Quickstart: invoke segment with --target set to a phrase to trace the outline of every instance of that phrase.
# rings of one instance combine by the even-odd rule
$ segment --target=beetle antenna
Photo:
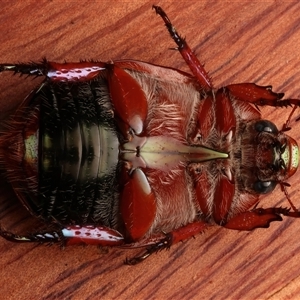
[[[280,183],[281,189],[284,193],[288,201],[292,208],[295,212],[298,212],[297,208],[294,205],[290,198],[286,188],[286,187],[290,185],[285,184],[287,183],[282,182]]]
[[[283,132],[287,131],[291,129],[292,128],[288,126],[291,120],[291,118],[297,108],[297,106],[295,105],[292,110],[287,120],[284,124],[281,130],[281,132]],[[299,116],[296,120],[297,122],[299,118],[300,120],[300,117]]]

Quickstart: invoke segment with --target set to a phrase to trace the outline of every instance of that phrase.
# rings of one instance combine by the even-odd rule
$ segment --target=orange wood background
[[[238,232],[216,227],[208,230],[203,234],[151,257],[143,263],[134,267],[123,265],[124,258],[136,254],[135,250],[110,249],[108,254],[94,247],[70,247],[62,250],[57,246],[48,247],[31,244],[16,244],[0,239],[0,294],[2,299],[293,299],[300,298],[300,220],[284,219],[283,223],[275,223],[268,229],[258,229],[252,232]],[[160,19],[151,8],[153,1],[50,1],[2,1],[0,19],[0,62],[10,62],[39,60],[43,57],[56,61],[76,61],[90,58],[107,61],[122,58],[132,58],[188,70],[179,54],[167,49],[174,46]],[[216,87],[239,82],[255,82],[261,85],[272,84],[275,91],[285,92],[287,97],[300,97],[300,4],[296,2],[266,1],[262,2],[244,1],[157,1],[166,11],[180,33],[184,36],[209,71]],[[18,202],[11,189],[2,175],[0,191],[0,221],[6,228],[20,232],[28,231],[33,224],[32,218]],[[0,78],[0,116],[2,117],[15,107],[40,80],[24,79],[1,73]],[[274,121],[280,128],[285,121],[290,110],[262,108],[264,117]],[[272,194],[262,200],[261,206],[276,205],[289,205],[278,187]],[[299,185],[300,170],[289,181],[292,186],[288,191],[296,206],[300,208]],[[290,133],[295,139],[300,140],[300,122],[293,125]]]

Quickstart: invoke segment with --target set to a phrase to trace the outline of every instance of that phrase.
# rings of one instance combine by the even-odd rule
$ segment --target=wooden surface
[[[249,233],[232,231],[221,228],[212,228],[196,238],[153,256],[140,265],[133,267],[123,265],[124,258],[136,254],[135,250],[110,249],[107,254],[94,247],[70,247],[63,250],[56,246],[48,247],[31,244],[14,244],[0,239],[0,293],[2,299],[293,299],[300,297],[300,220],[285,220],[280,223],[275,223],[268,229],[259,229]],[[0,25],[1,62],[40,60],[44,56],[53,61],[76,61],[83,59],[111,60],[121,58],[132,58],[187,70],[179,54],[167,49],[174,46],[160,19],[151,9],[153,1],[54,1],[7,1],[1,3]],[[208,70],[216,87],[239,82],[255,82],[261,85],[272,84],[275,91],[285,92],[287,97],[300,97],[300,4],[295,2],[266,1],[262,2],[184,1],[159,1],[155,4],[162,5],[178,30],[188,41]],[[5,227],[15,231],[28,231],[33,221],[19,204],[4,178],[1,178],[0,221]],[[1,116],[13,109],[40,80],[23,79],[0,73],[0,104]],[[272,109],[262,109],[264,117],[274,121],[280,128],[286,119],[290,110]],[[275,192],[262,200],[261,205],[289,205],[278,187]],[[299,172],[291,178],[289,192],[296,206],[300,208]],[[289,134],[300,141],[300,125],[292,123],[293,128]]]

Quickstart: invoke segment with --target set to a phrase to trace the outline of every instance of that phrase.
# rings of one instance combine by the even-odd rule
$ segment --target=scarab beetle
[[[208,226],[215,224],[231,229],[250,230],[260,227],[268,227],[271,221],[281,221],[283,216],[300,218],[300,214],[291,202],[286,190],[287,180],[297,171],[299,152],[297,142],[286,134],[291,116],[300,103],[300,99],[282,99],[285,94],[273,92],[270,86],[259,86],[253,83],[233,84],[217,89],[212,86],[211,79],[186,42],[177,32],[164,11],[159,6],[152,6],[163,20],[179,51],[189,67],[192,75],[176,69],[158,66],[139,61],[123,60],[111,62],[83,61],[76,63],[57,63],[44,60],[40,63],[20,64],[0,63],[0,71],[10,71],[31,76],[45,76],[44,82],[23,101],[14,114],[6,123],[7,131],[2,132],[0,137],[1,165],[18,198],[31,213],[51,225],[51,230],[22,236],[0,229],[0,235],[8,240],[22,242],[61,242],[67,245],[81,243],[107,246],[136,247],[147,247],[143,254],[128,260],[128,264],[136,264],[155,252],[200,233]],[[288,120],[280,131],[272,122],[262,119],[257,107],[266,105],[280,107],[294,106]],[[258,208],[260,194],[271,193],[279,183],[293,209],[278,207]]]

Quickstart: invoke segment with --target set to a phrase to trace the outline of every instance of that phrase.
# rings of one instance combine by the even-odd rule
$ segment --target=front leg
[[[239,84],[232,84],[227,86],[226,88],[234,99],[245,102],[252,103],[253,105],[260,106],[286,107],[294,105],[296,106],[300,106],[300,99],[281,99],[284,97],[284,93],[274,93],[272,90],[272,86],[260,86],[253,83],[241,83]]]
[[[271,222],[276,221],[282,221],[281,215],[287,216],[289,217],[300,218],[300,212],[289,211],[290,209],[279,207],[272,207],[270,208],[256,208],[250,211],[246,211],[241,213],[230,219],[227,223],[223,225],[225,228],[239,230],[248,231],[252,230],[256,228],[268,228]]]

